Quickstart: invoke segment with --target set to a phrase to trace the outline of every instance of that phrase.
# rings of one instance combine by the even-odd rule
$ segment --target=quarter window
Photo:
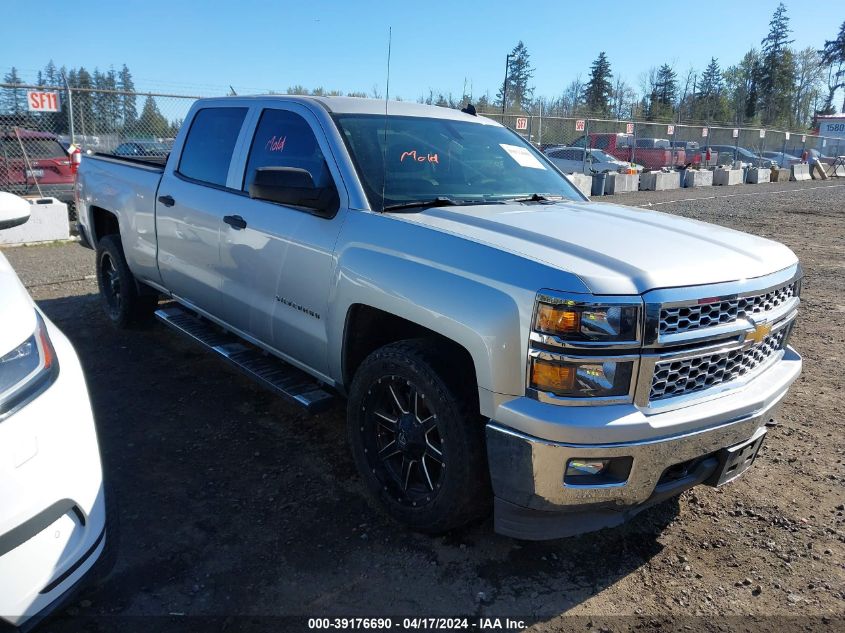
[[[242,185],[244,190],[248,190],[258,168],[265,167],[289,167],[303,169],[310,173],[315,186],[319,188],[326,187],[332,183],[325,159],[313,131],[305,119],[296,113],[287,110],[267,109],[263,113],[256,129],[249,155]]]
[[[247,108],[229,108],[205,108],[197,111],[188,133],[182,153],[178,170],[180,174],[202,182],[225,187],[235,145],[247,112]]]

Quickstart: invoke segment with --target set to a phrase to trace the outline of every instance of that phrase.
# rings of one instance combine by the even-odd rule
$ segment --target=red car
[[[73,203],[73,188],[75,176],[75,169],[70,156],[60,143],[56,135],[48,133],[21,129],[6,129],[0,131],[0,190],[6,191],[20,195],[39,195],[38,182],[42,195],[53,197],[67,203]],[[29,163],[24,159],[24,151]]]

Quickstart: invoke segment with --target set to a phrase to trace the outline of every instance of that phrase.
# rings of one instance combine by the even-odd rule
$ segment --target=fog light
[[[633,459],[627,456],[626,457],[604,458],[572,458],[567,463],[564,478],[564,485],[579,486],[623,485],[627,480],[630,473]]]

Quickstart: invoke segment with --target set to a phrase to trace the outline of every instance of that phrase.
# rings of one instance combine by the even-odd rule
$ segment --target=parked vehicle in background
[[[614,172],[622,170],[633,169],[638,172],[643,171],[643,166],[624,162],[599,149],[587,149],[586,162],[583,148],[560,146],[555,146],[544,150],[545,154],[555,166],[565,173],[589,173]]]
[[[683,166],[686,162],[686,157],[683,150],[672,150],[668,145],[664,146],[660,143],[656,143],[654,147],[633,147],[634,143],[633,135],[618,133],[590,133],[589,135],[578,137],[569,145],[573,147],[587,147],[599,149],[624,162],[634,162],[648,169],[654,170],[669,166]],[[638,139],[638,141],[646,141],[646,146],[652,141],[660,141],[660,139]]]
[[[801,161],[800,157],[781,152],[765,151],[761,153],[763,157],[769,159],[775,163],[778,167],[785,168],[795,164],[799,164]]]
[[[729,165],[738,160],[756,167],[768,168],[772,166],[773,162],[772,160],[761,156],[751,150],[741,147],[737,147],[730,145],[711,145],[711,150],[718,151],[718,159],[717,164],[722,165]]]
[[[170,150],[170,146],[157,141],[139,140],[141,141],[131,141],[123,142],[114,149],[113,155],[123,157],[166,157]]]
[[[56,135],[32,130],[5,128],[0,134],[0,189],[20,195],[39,195],[39,184],[41,195],[48,197],[53,197],[65,203],[73,203],[73,187],[75,176],[75,168],[67,151],[60,143]]]
[[[106,543],[106,508],[96,431],[83,373],[72,344],[33,302],[4,256],[0,253],[0,434],[0,625],[29,625],[63,605],[88,575],[103,553]],[[29,216],[30,203],[10,193],[0,192],[0,230],[22,224]]]
[[[644,508],[700,483],[725,484],[752,466],[776,407],[801,371],[801,357],[787,345],[800,301],[801,269],[793,252],[774,241],[660,212],[589,201],[532,145],[495,121],[450,109],[405,102],[366,99],[290,95],[202,99],[191,108],[166,164],[99,155],[85,157],[77,180],[81,233],[96,250],[98,283],[106,318],[119,327],[151,313],[279,394],[313,412],[327,406],[337,394],[347,397],[347,435],[362,482],[395,519],[417,530],[438,534],[493,511],[496,531],[522,539],[554,538],[618,525]],[[173,301],[160,307],[159,293]]]

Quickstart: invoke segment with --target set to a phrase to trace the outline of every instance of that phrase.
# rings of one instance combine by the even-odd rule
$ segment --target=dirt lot
[[[86,372],[98,424],[105,469],[120,502],[121,536],[119,559],[106,584],[82,595],[67,613],[45,625],[48,631],[116,631],[136,627],[152,632],[183,621],[194,631],[238,630],[244,619],[195,620],[186,616],[379,616],[470,615],[510,617],[535,630],[708,629],[724,628],[841,629],[845,611],[845,440],[842,428],[845,349],[845,185],[835,181],[823,186],[815,183],[632,194],[620,201],[721,224],[784,241],[798,254],[806,270],[802,312],[792,343],[805,357],[805,371],[782,408],[781,425],[771,430],[759,462],[739,481],[722,489],[698,488],[643,514],[623,528],[552,542],[517,542],[494,534],[489,521],[438,539],[409,533],[383,516],[365,494],[345,445],[343,404],[313,419],[256,387],[216,359],[159,325],[118,333],[102,317],[93,278],[93,253],[74,244],[4,250],[44,311],[74,342]],[[306,629],[305,618],[264,621],[264,630]]]

